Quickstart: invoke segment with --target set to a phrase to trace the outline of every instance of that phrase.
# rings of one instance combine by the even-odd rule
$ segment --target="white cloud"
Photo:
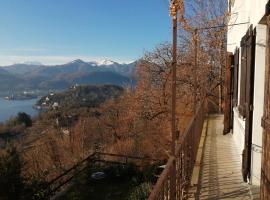
[[[101,57],[103,56],[97,57],[76,55],[66,56],[30,56],[12,55],[0,55],[0,65],[3,66],[11,65],[17,63],[22,63],[32,61],[40,62],[43,64],[48,65],[52,65],[63,64],[77,59],[81,59],[87,62],[91,61],[95,61],[99,62],[105,59],[109,59],[120,63],[129,63],[135,60],[136,59],[131,59],[111,57]]]

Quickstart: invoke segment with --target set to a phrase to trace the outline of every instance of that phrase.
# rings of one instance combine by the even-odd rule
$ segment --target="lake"
[[[15,116],[16,116],[18,112],[24,112],[32,116],[34,116],[38,114],[38,111],[32,108],[34,107],[31,107],[35,104],[38,99],[24,100],[6,100],[2,98],[0,98],[0,122],[3,122],[9,119],[10,117]]]

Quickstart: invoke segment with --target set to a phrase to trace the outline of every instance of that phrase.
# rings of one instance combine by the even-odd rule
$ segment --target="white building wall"
[[[245,130],[245,121],[241,118],[237,108],[235,106],[234,110],[234,114],[233,131],[233,136],[235,143],[237,147],[238,152],[237,152],[239,156],[239,159],[242,160],[242,152],[244,148]]]
[[[249,2],[251,1],[243,0],[235,0],[235,2],[232,8],[231,9],[231,15],[229,20],[229,24],[233,24],[244,23],[248,22],[248,24],[228,27],[228,37],[227,44],[228,42],[227,48],[229,52],[234,52],[235,48],[240,46],[240,43],[241,39],[246,32],[249,26],[250,19],[249,12]]]
[[[245,2],[249,1],[250,3],[250,8],[249,12],[250,18],[250,22],[255,25],[259,24],[260,20],[261,20],[265,13],[265,7],[268,1],[269,0],[239,0]]]
[[[229,52],[234,52],[234,51],[236,47],[240,47],[240,43],[241,39],[245,34],[251,24],[255,26],[260,22],[265,13],[265,5],[267,4],[268,0],[235,0],[234,6],[232,7],[231,12],[231,16],[229,22],[229,24],[245,23],[248,22],[248,24],[230,27],[228,29],[228,39],[227,41],[228,45],[227,47]]]
[[[229,22],[229,24],[233,24],[246,23],[248,24],[238,25],[228,27],[227,46],[227,51],[233,53],[238,46],[239,49],[242,37],[246,34],[246,33],[250,25],[249,6],[249,1],[247,4],[247,1],[243,0],[236,0],[234,5],[231,10],[231,16]],[[242,153],[244,146],[245,124],[245,122],[240,115],[237,108],[234,108],[234,113],[233,136],[238,150],[239,158],[240,159],[242,159]],[[240,48],[239,55],[239,71],[238,76],[239,74],[238,80],[242,79],[241,78],[241,50]],[[240,96],[240,92],[238,92],[238,103],[239,105]],[[238,91],[240,91],[240,81],[238,84]]]
[[[252,176],[251,183],[255,185],[259,185],[260,183],[261,164],[262,142],[262,136],[263,130],[261,126],[261,117],[263,116],[264,94],[265,67],[266,35],[266,25],[257,25],[256,30],[257,33],[256,38],[256,47],[255,56],[256,58],[255,63],[254,86],[254,99],[253,122],[253,128],[252,133],[253,131],[252,146]]]
[[[256,42],[255,63],[254,86],[254,106],[253,119],[252,158],[252,162],[251,171],[252,175],[251,180],[251,184],[258,185],[260,184],[261,154],[262,136],[261,118],[263,114],[264,86],[265,55],[266,33],[266,27],[259,24],[265,13],[265,6],[268,0],[235,0],[234,6],[231,9],[231,16],[228,24],[248,23],[247,24],[234,26],[228,28],[227,48],[228,52],[234,52],[237,46],[239,49],[242,37],[245,35],[251,23],[255,29],[256,26],[257,33]],[[242,159],[242,151],[244,147],[245,125],[245,121],[240,115],[236,106],[234,109],[233,136],[236,144],[238,148],[239,159]],[[239,72],[239,76],[238,91],[240,91],[241,69],[241,49],[240,49]],[[238,92],[238,105],[239,101],[240,92]]]

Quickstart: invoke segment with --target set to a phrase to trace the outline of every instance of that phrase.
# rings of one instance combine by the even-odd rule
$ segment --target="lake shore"
[[[0,98],[0,122],[4,122],[12,117],[16,116],[18,112],[24,112],[32,116],[36,116],[39,112],[38,110],[34,109],[34,105],[35,105],[38,99],[38,98],[33,99],[17,100],[7,100],[3,98]]]

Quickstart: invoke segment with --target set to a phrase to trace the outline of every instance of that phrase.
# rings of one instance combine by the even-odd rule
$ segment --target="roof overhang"
[[[268,15],[270,14],[270,1],[268,1],[267,5],[266,3],[265,14]]]
[[[259,23],[262,24],[267,24],[266,18],[268,18],[266,17],[270,15],[270,0],[269,0],[265,7],[265,14],[262,19],[261,19]]]

